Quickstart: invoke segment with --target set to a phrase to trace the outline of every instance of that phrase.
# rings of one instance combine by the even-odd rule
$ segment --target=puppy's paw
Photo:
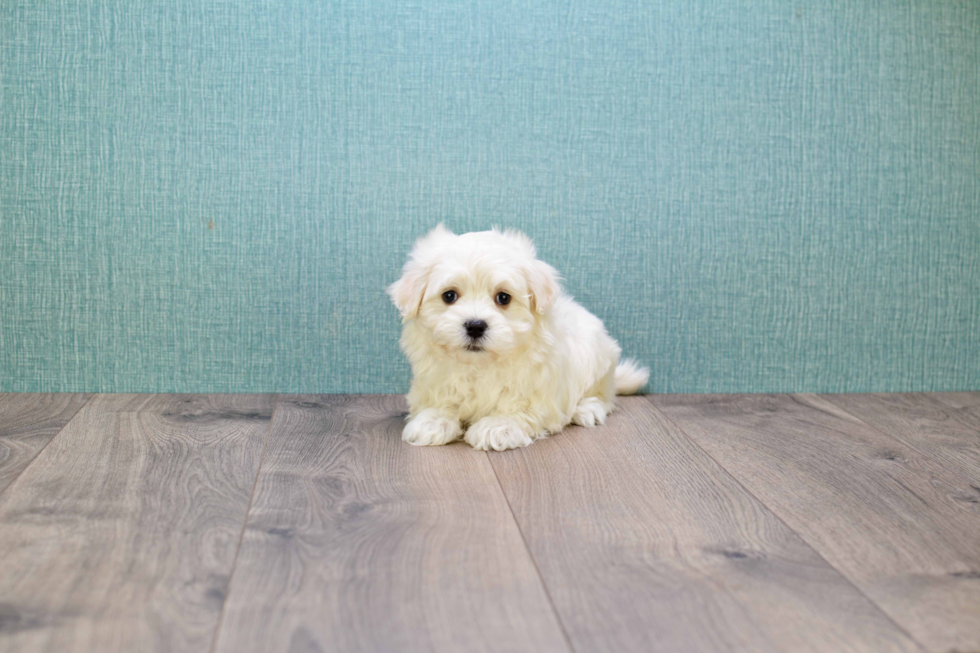
[[[420,446],[432,446],[443,445],[458,439],[462,434],[462,429],[458,421],[449,418],[432,409],[425,409],[409,421],[403,429],[402,440],[410,444]]]
[[[533,442],[533,437],[524,431],[519,423],[515,419],[504,417],[486,417],[473,424],[466,432],[464,440],[474,448],[480,450],[492,450],[499,451],[528,446]]]
[[[607,412],[603,402],[596,397],[586,397],[580,401],[572,418],[572,423],[587,427],[604,424],[607,416]]]

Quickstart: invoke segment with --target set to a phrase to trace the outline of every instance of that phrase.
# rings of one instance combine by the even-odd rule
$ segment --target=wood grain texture
[[[980,419],[980,390],[973,392],[951,392],[929,393],[932,397],[942,402],[955,408],[962,408],[971,409],[973,415]]]
[[[91,399],[0,500],[0,649],[15,651],[189,651],[207,651],[216,627],[273,411],[273,396],[218,396],[100,395]]]
[[[873,604],[651,406],[643,397],[620,398],[620,408],[605,427],[589,430],[574,428],[525,449],[490,456],[576,651],[828,651],[915,651],[920,649]]]
[[[914,393],[910,394],[867,394],[823,395],[821,396],[856,417],[939,462],[945,469],[959,474],[973,486],[974,493],[964,499],[980,503],[980,418],[967,406],[956,408],[929,394]]]
[[[743,395],[715,396],[653,395],[649,399],[737,479],[930,651],[980,650],[980,512],[970,484],[929,457],[867,425],[826,400],[813,395]]]
[[[291,651],[568,651],[562,632],[485,454],[460,444],[431,448],[416,448],[399,441],[406,406],[401,396],[281,396],[215,650],[225,653]]]
[[[47,394],[27,393],[0,393],[0,494],[4,491],[34,458],[81,408],[89,395],[78,393]]]

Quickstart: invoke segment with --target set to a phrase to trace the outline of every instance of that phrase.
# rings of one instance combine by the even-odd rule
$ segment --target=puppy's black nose
[[[478,339],[483,336],[488,326],[486,322],[482,320],[470,320],[464,324],[467,334],[471,339]]]

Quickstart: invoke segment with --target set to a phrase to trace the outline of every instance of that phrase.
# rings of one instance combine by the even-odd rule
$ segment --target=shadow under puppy
[[[408,398],[410,412],[402,438],[414,445],[441,445],[462,438],[476,449],[497,451],[527,446],[537,439],[558,432],[569,423],[590,427],[602,423],[614,408],[614,395],[634,393],[648,381],[649,371],[628,360],[620,361],[621,348],[606,332],[601,321],[562,292],[557,271],[537,258],[533,242],[521,232],[496,230],[455,235],[441,225],[416,242],[401,277],[387,291],[401,313],[404,325],[400,344],[412,367],[413,377]]]

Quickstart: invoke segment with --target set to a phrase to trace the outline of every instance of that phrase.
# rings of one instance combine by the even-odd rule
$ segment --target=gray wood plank
[[[931,393],[931,396],[952,407],[963,409],[972,409],[972,415],[980,417],[980,391],[972,392],[953,392]]]
[[[87,403],[0,500],[0,650],[69,652],[74,651],[207,651],[212,641],[267,435],[274,404],[274,396],[218,396],[97,395]]]
[[[872,603],[641,397],[626,397],[605,427],[593,429],[571,428],[557,436],[524,449],[491,455],[491,460],[576,651],[748,651],[918,651],[918,647]]]
[[[738,480],[922,644],[934,651],[980,650],[980,513],[975,502],[961,500],[973,492],[968,482],[925,455],[863,423],[831,403],[813,395],[675,396],[655,395],[648,398]]]
[[[913,393],[909,394],[857,394],[820,396],[861,420],[940,462],[948,470],[959,474],[973,485],[974,492],[963,496],[963,500],[980,504],[980,417],[972,414],[969,407],[954,408],[931,394]]]
[[[4,491],[34,458],[79,410],[90,395],[78,393],[0,393],[0,494]]]
[[[281,396],[215,649],[226,653],[292,651],[568,651],[563,634],[485,454],[460,444],[431,448],[412,447],[400,441],[405,405],[401,396]]]

